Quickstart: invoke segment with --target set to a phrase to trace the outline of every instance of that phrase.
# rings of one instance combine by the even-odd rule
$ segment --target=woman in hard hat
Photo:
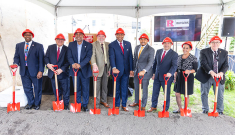
[[[185,76],[187,76],[189,74],[187,82],[187,90],[188,95],[191,95],[193,94],[194,82],[194,74],[197,70],[198,65],[197,58],[191,54],[190,53],[193,47],[191,42],[189,41],[182,44],[183,52],[183,54],[178,56],[178,61],[177,63],[178,67],[176,73],[175,71],[174,82],[175,82],[174,89],[176,97],[177,104],[178,106],[178,110],[173,111],[173,113],[179,113],[181,108],[182,108],[181,101],[181,94],[185,94],[185,79],[183,75],[183,71],[185,71]],[[188,101],[187,105],[189,102],[189,96],[188,97]]]

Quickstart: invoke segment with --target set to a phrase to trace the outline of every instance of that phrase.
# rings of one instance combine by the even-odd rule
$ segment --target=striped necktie
[[[28,49],[29,43],[26,43],[25,50],[25,66],[27,66],[27,61]]]

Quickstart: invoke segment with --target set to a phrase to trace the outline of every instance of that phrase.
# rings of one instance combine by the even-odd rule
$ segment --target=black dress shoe
[[[35,106],[33,105],[28,105],[24,108],[28,110],[33,108]]]
[[[203,111],[202,113],[204,114],[208,114],[208,111],[204,110]]]
[[[64,110],[69,110],[69,108],[66,104],[64,107]]]
[[[35,110],[39,110],[40,108],[40,106],[35,106],[34,108]]]
[[[224,113],[223,112],[219,112],[219,115],[224,115]]]
[[[90,111],[89,110],[87,106],[85,107],[83,107],[83,111],[86,112]]]
[[[172,112],[176,114],[179,113],[181,112],[179,110],[176,110]]]

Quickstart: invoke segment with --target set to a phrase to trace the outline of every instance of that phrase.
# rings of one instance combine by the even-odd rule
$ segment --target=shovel
[[[90,109],[90,114],[100,114],[101,110],[96,108],[96,90],[97,82],[97,78],[99,74],[99,70],[95,71],[93,71],[94,81],[94,109]],[[95,77],[94,73],[98,73],[97,74]]]
[[[74,69],[73,68],[74,76],[74,103],[71,103],[70,106],[70,111],[74,113],[76,112],[80,112],[81,110],[81,103],[77,103],[76,99],[77,95],[77,73],[79,69],[77,69],[76,73]]]
[[[165,79],[166,75],[165,73],[164,75],[165,85],[164,98],[164,106],[163,111],[159,111],[158,113],[158,117],[160,118],[167,117],[165,118],[169,117],[169,112],[167,111],[165,111],[166,105],[167,89],[167,81],[169,80],[169,76],[167,80]]]
[[[139,86],[139,110],[134,110],[134,116],[143,117],[145,116],[145,111],[143,110],[141,110],[141,105],[142,91],[141,93],[142,86],[141,88],[143,78],[145,77],[143,75],[141,79],[140,80],[139,74],[138,72]]]
[[[20,111],[20,102],[16,103],[15,102],[15,84],[16,76],[15,78],[17,69],[18,66],[16,65],[11,65],[10,68],[11,66],[11,70],[13,74],[13,100],[12,104],[10,103],[7,104],[7,113],[11,111]]]
[[[221,79],[222,78],[219,78],[218,82],[216,77],[214,77],[214,79],[216,83],[215,97],[214,102],[214,108],[213,112],[209,113],[208,112],[208,116],[218,117],[219,116],[218,112],[216,112],[217,103],[218,89],[219,83]]]
[[[187,81],[189,74],[186,76],[185,75],[185,71],[183,71],[183,75],[185,79],[185,107],[183,110],[181,107],[180,112],[181,116],[192,117],[191,111],[192,110],[188,109],[187,108],[188,99],[187,94],[188,96],[187,91]]]
[[[59,111],[64,110],[64,101],[63,100],[59,101],[59,97],[58,86],[57,74],[55,70],[54,69],[55,83],[56,87],[56,91],[57,101],[53,101],[52,103],[54,112],[55,111]],[[58,69],[58,65],[53,65],[53,69],[54,68]]]
[[[115,115],[119,115],[119,109],[116,109],[115,107],[115,103],[116,89],[116,78],[118,77],[118,73],[116,76],[113,74],[114,82],[114,86],[113,90],[114,88],[113,93],[113,108],[111,109],[110,107],[108,111],[108,116],[112,115],[111,114]]]

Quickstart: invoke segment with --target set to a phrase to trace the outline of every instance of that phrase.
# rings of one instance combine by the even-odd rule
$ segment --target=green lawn
[[[201,113],[202,111],[201,106],[202,108],[201,97],[200,86],[200,82],[195,79],[194,84],[194,94],[190,96],[189,106],[188,106],[192,111],[192,113]],[[224,114],[235,118],[235,90],[225,90],[224,95]],[[169,111],[172,113],[172,111],[177,109],[178,107],[176,102],[175,93],[173,90],[174,84],[172,84],[171,89],[171,99]],[[148,103],[147,101],[146,109],[149,109],[151,106],[151,102],[153,86],[153,81],[154,80],[150,79],[148,90],[149,90],[148,95]],[[212,111],[214,106],[214,96],[213,87],[210,89],[208,101],[209,100],[210,111]],[[162,110],[163,100],[164,100],[162,88],[161,90],[158,102],[158,108],[157,106],[158,111]],[[134,94],[133,96],[128,98],[128,100],[134,101]],[[182,105],[184,105],[184,95],[182,95]]]

